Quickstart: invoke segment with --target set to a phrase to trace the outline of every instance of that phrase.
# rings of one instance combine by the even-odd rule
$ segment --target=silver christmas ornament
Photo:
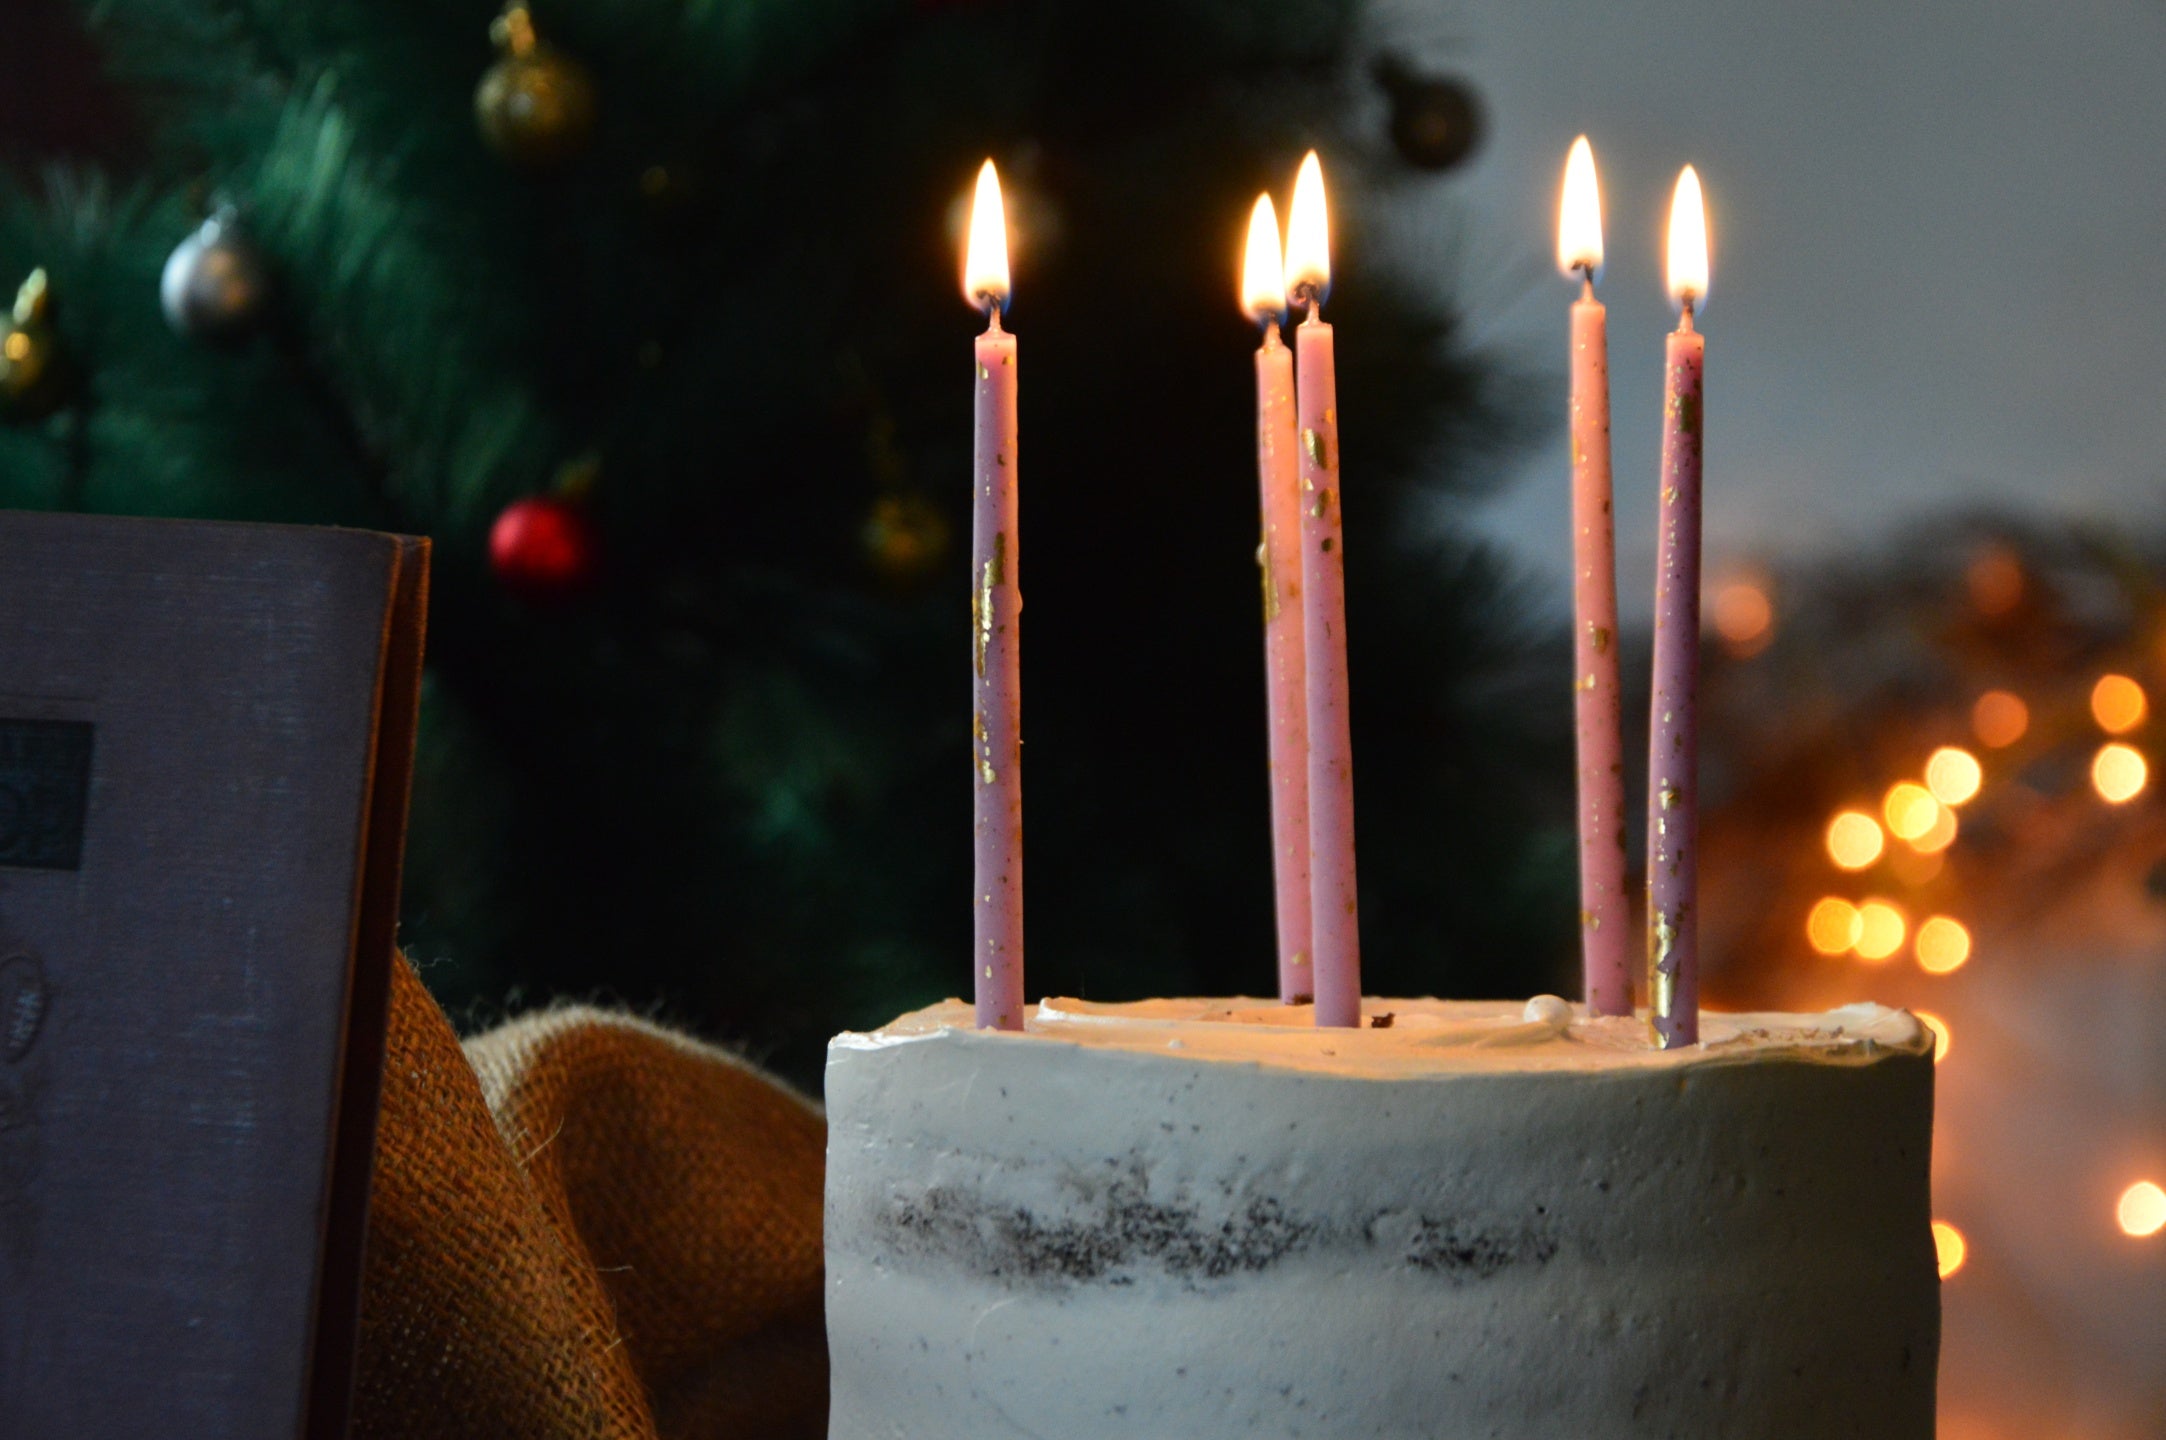
[[[233,344],[254,334],[268,306],[271,287],[270,269],[262,253],[244,233],[232,211],[220,211],[175,247],[163,270],[160,288],[161,308],[171,328],[184,338],[218,344]]]

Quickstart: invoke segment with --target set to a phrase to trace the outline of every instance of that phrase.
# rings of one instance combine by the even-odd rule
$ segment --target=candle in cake
[[[1259,195],[1251,216],[1243,268],[1242,304],[1262,328],[1262,342],[1255,356],[1261,531],[1259,547],[1266,654],[1268,747],[1279,994],[1287,1004],[1312,999],[1307,730],[1300,499],[1292,353],[1281,341],[1279,326],[1288,306],[1278,223],[1269,194]]]
[[[1696,172],[1688,165],[1678,177],[1668,235],[1668,287],[1681,308],[1680,325],[1667,339],[1657,569],[1649,779],[1648,922],[1650,1007],[1658,1043],[1665,1048],[1697,1043],[1699,1026],[1697,960],[1697,701],[1701,535],[1704,337],[1695,329],[1695,311],[1703,304],[1709,281],[1708,244],[1702,196]]]
[[[975,856],[973,977],[977,1026],[1015,1030],[1023,1026],[1022,809],[1020,775],[1019,593],[1017,539],[1017,346],[1001,323],[1010,288],[1005,221],[997,173],[989,159],[979,173],[963,273],[965,297],[986,312],[989,326],[976,341],[971,624],[974,701],[972,730]]]
[[[1625,823],[1610,427],[1610,390],[1607,364],[1606,309],[1595,297],[1594,278],[1604,256],[1598,183],[1590,143],[1583,135],[1574,142],[1568,158],[1559,228],[1558,261],[1565,274],[1581,278],[1581,294],[1570,311],[1570,417],[1574,592],[1574,673],[1582,955],[1586,1004],[1591,1015],[1630,1015],[1629,916],[1625,884]]]
[[[1361,1023],[1359,951],[1341,517],[1340,470],[1333,333],[1320,314],[1330,279],[1328,225],[1320,163],[1312,151],[1299,168],[1289,219],[1285,281],[1307,314],[1295,331],[1308,748],[1308,784],[1315,1023],[1321,1026],[1357,1026]]]

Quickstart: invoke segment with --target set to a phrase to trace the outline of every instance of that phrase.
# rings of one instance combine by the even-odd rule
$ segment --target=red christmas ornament
[[[591,584],[597,568],[598,539],[590,513],[581,502],[558,495],[547,494],[524,497],[508,505],[493,524],[488,542],[491,571],[500,585],[532,601],[562,600]]]

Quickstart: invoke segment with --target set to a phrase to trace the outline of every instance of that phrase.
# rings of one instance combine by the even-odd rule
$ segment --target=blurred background
[[[1319,146],[1333,190],[1366,980],[1377,993],[1575,994],[1563,372],[1566,284],[1552,263],[1557,181],[1572,136],[1592,135],[1605,189],[1627,674],[1644,676],[1660,377],[1662,216],[1677,165],[1699,166],[1710,209],[1705,952],[1712,1005],[1811,1008],[1867,997],[1928,1013],[1943,1039],[1935,1184],[1947,1302],[1943,1435],[2122,1440],[2166,1431],[2166,829],[2151,776],[2166,660],[2160,336],[2166,5],[2127,2],[1576,6],[1536,0],[812,0],[283,3],[279,0],[10,0],[0,30],[0,281],[25,287],[0,331],[0,504],[367,525],[436,536],[436,594],[404,935],[422,975],[463,1024],[562,995],[615,999],[735,1043],[813,1086],[825,1036],[966,988],[968,309],[956,287],[962,198],[987,153],[1008,184],[1024,384],[1031,991],[1108,997],[1268,990],[1272,963],[1248,350],[1233,273],[1249,201]]]

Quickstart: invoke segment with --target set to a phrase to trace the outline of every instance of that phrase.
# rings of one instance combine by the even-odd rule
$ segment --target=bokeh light
[[[1947,974],[1959,968],[1970,958],[1972,943],[1969,932],[1960,922],[1945,916],[1933,916],[1920,924],[1915,941],[1915,952],[1920,967],[1931,974]]]
[[[1939,877],[1945,867],[1946,857],[1944,850],[1922,851],[1910,845],[1891,850],[1888,857],[1889,865],[1896,878],[1906,886],[1915,887],[1926,885]]]
[[[1924,834],[1911,839],[1909,843],[1917,852],[1935,854],[1944,851],[1956,840],[1958,832],[1958,821],[1955,811],[1948,806],[1936,805],[1933,823]]]
[[[1869,899],[1859,906],[1859,935],[1854,949],[1862,959],[1878,963],[1891,957],[1902,947],[1907,931],[1907,920],[1900,908],[1885,900]]]
[[[1942,806],[1929,790],[1915,782],[1903,781],[1891,787],[1884,798],[1883,811],[1889,832],[1901,839],[1915,841],[1932,831],[1942,812]]]
[[[1933,1061],[1937,1065],[1947,1056],[1952,1044],[1952,1033],[1948,1022],[1936,1013],[1920,1009],[1911,1011],[1933,1036]]]
[[[2147,782],[2147,764],[2140,753],[2126,744],[2110,743],[2099,748],[2092,763],[2092,782],[2098,795],[2109,803],[2120,804],[2132,799],[2142,792]]]
[[[1983,773],[1981,763],[1968,751],[1954,746],[1945,746],[1935,750],[1929,758],[1925,770],[1925,785],[1942,804],[1952,806],[1960,806],[1975,797],[1982,785]]]
[[[1967,1258],[1967,1243],[1961,1231],[1951,1223],[1941,1220],[1933,1220],[1931,1228],[1937,1256],[1939,1277],[1945,1281],[1962,1268]]]
[[[1862,932],[1862,922],[1858,909],[1849,902],[1838,897],[1825,897],[1814,905],[1808,916],[1806,929],[1809,942],[1820,954],[1832,956],[1845,953],[1857,944]]]
[[[2148,706],[2145,691],[2136,681],[2124,675],[2106,674],[2095,683],[2090,699],[2091,711],[2098,725],[2109,734],[2122,734],[2137,727],[2145,718]]]
[[[2144,1180],[2131,1185],[2121,1194],[2117,1207],[2117,1220],[2122,1231],[2131,1237],[2142,1238],[2153,1236],[2166,1229],[2166,1190],[2155,1182]]]
[[[1979,614],[1988,618],[1999,618],[2012,612],[2022,601],[2026,585],[2023,567],[2015,552],[2005,545],[1992,544],[1981,548],[1967,566],[1965,578],[1972,602]]]
[[[1826,835],[1826,846],[1831,859],[1839,867],[1846,870],[1861,870],[1873,864],[1881,855],[1885,846],[1885,838],[1880,824],[1870,816],[1858,811],[1846,811],[1836,815],[1830,823]]]
[[[2028,708],[2021,698],[2006,690],[1990,690],[1979,696],[1972,710],[1972,728],[1979,741],[1988,748],[2003,748],[2020,740],[2027,730],[2029,722]]]
[[[1764,585],[1753,579],[1737,578],[1718,585],[1711,598],[1709,609],[1713,627],[1732,652],[1742,658],[1758,653],[1773,640],[1774,611],[1771,599]]]

